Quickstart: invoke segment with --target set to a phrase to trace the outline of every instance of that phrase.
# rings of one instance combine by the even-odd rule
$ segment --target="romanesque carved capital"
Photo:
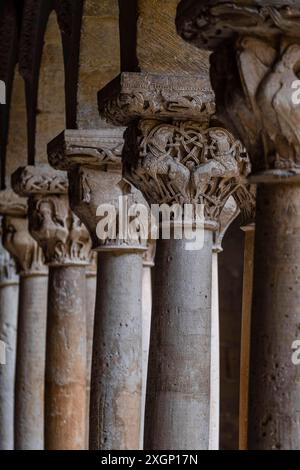
[[[209,48],[212,50],[217,48],[223,43],[234,36],[239,35],[249,34],[256,36],[275,38],[282,34],[300,38],[300,21],[299,2],[294,0],[244,0],[240,1],[220,0],[205,0],[200,2],[197,0],[181,0],[178,8],[178,12],[176,22],[178,33],[186,40],[201,48]]]
[[[238,136],[246,147],[252,160],[253,174],[251,178],[253,183],[261,182],[300,181],[300,135],[299,131],[300,107],[294,99],[295,84],[299,78],[300,48],[300,2],[291,0],[287,1],[272,0],[264,1],[249,0],[241,2],[207,1],[202,2],[182,1],[178,11],[177,26],[183,37],[197,45],[215,51],[211,57],[211,81],[216,95],[217,115],[234,134]]]
[[[164,123],[153,120],[141,120],[137,128],[134,124],[127,132],[127,142],[124,151],[124,167],[125,177],[141,190],[149,204],[203,204],[206,221],[211,222],[217,227],[220,215],[228,199],[233,195],[239,202],[247,199],[242,196],[246,190],[247,177],[250,172],[250,164],[248,156],[241,143],[233,137],[231,133],[220,127],[208,127],[198,122],[190,121],[176,121],[169,123]]]
[[[122,179],[122,161],[121,157],[124,143],[123,135],[124,129],[113,128],[90,131],[79,130],[75,131],[65,131],[48,145],[49,162],[56,168],[68,170],[70,202],[71,208],[84,223],[88,229],[92,240],[93,248],[98,251],[145,251],[147,242],[141,238],[131,240],[130,237],[119,236],[119,218],[120,204],[125,201],[128,207],[138,203],[146,204],[140,192]],[[103,233],[103,237],[99,235],[99,223],[106,216],[107,210],[111,215],[115,210],[116,228],[113,238]]]
[[[98,95],[99,113],[103,116],[111,123],[117,125],[127,125],[133,120],[137,118],[148,118],[167,119],[171,118],[184,119],[195,119],[204,122],[208,122],[215,110],[214,103],[214,96],[208,79],[197,76],[192,76],[184,75],[180,76],[168,75],[159,75],[147,73],[123,73],[99,92]]]
[[[31,234],[42,249],[47,265],[88,265],[91,260],[91,244],[87,230],[70,208],[67,194],[68,184],[67,176],[64,172],[56,171],[45,165],[35,167],[29,166],[24,168],[20,168],[12,175],[12,183],[15,190],[21,195],[28,197],[29,228]]]
[[[3,246],[16,262],[18,272],[23,276],[42,275],[47,275],[47,269],[44,263],[42,251],[36,242],[31,236],[28,229],[27,208],[26,199],[20,197],[11,190],[5,190],[0,192],[0,213],[4,216],[2,224],[3,232],[2,236],[3,242]]]

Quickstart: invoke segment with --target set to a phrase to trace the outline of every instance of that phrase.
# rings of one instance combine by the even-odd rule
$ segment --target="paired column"
[[[213,103],[207,80],[188,76],[182,77],[132,73],[125,73],[99,93],[99,111],[114,123],[129,124],[123,156],[124,177],[140,189],[149,204],[163,205],[176,213],[170,218],[172,235],[168,239],[160,238],[157,242],[156,262],[154,270],[153,303],[146,405],[144,445],[146,449],[209,449],[211,348],[212,251],[215,232],[219,229],[220,215],[224,206],[230,197],[243,189],[250,162],[241,145],[228,131],[210,124]],[[197,226],[202,236],[194,243],[174,235],[186,216],[189,232]],[[199,220],[196,215],[200,207],[203,212]],[[188,217],[188,208],[193,209]]]
[[[72,208],[89,229],[94,248],[98,253],[97,286],[92,367],[90,417],[90,449],[138,449],[141,408],[142,359],[142,284],[143,254],[147,248],[147,240],[140,234],[134,239],[123,226],[124,220],[127,216],[123,203],[129,208],[138,203],[145,203],[140,193],[122,180],[121,169],[121,155],[124,143],[123,136],[124,129],[104,129],[92,131],[66,131],[49,144],[48,149],[50,163],[57,168],[68,170],[70,185],[70,201]]]
[[[46,262],[49,268],[48,307],[45,388],[45,449],[56,449],[73,450],[85,448],[86,404],[86,267],[91,262],[90,241],[88,233],[77,217],[72,212],[69,206],[67,194],[68,183],[66,173],[57,172],[46,166],[21,168],[12,176],[14,188],[19,194],[29,197],[29,231],[43,250]]]
[[[15,386],[16,348],[17,336],[17,323],[18,301],[19,281],[14,260],[4,248],[0,240],[0,342],[1,353],[0,368],[0,450],[14,450],[14,408]]]
[[[244,5],[237,5],[233,2],[217,6],[208,1],[200,2],[182,1],[178,19],[178,29],[183,36],[195,44],[215,51],[211,59],[212,67],[212,82],[216,93],[217,113],[239,136],[249,151],[253,164],[252,182],[258,185],[257,198],[253,299],[251,335],[248,449],[300,449],[300,368],[292,363],[293,342],[299,338],[300,304],[299,282],[300,248],[299,240],[300,222],[300,143],[299,128],[300,110],[297,98],[297,89],[300,54],[300,7],[294,4],[287,7],[285,1],[270,1],[264,9],[260,2],[253,0]]]
[[[43,255],[37,244],[28,232],[28,225],[26,199],[19,198],[11,191],[4,191],[1,198],[1,212],[5,215],[3,223],[3,242],[6,249],[15,259],[20,276],[18,320],[17,353],[15,388],[14,447],[18,450],[26,450],[35,449],[40,450],[44,448],[44,384],[45,362],[46,328],[46,315],[47,279],[48,271],[43,261]]]

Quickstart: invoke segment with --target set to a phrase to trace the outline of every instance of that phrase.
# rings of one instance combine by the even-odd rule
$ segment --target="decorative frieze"
[[[29,229],[31,234],[42,248],[45,256],[46,263],[50,265],[85,265],[90,263],[91,251],[91,244],[87,230],[70,208],[67,194],[68,182],[66,173],[62,172],[56,171],[47,166],[42,165],[37,167],[29,166],[23,168],[19,168],[12,176],[12,183],[16,192],[21,195],[29,197],[28,201],[29,213]]]
[[[104,115],[112,124],[119,125],[127,125],[133,120],[139,118],[148,118],[167,119],[171,118],[184,119],[197,119],[206,123],[215,110],[214,103],[214,95],[210,86],[209,81],[198,76],[190,76],[186,75],[178,76],[164,74],[164,75],[145,73],[123,73],[99,92],[98,97],[99,108],[100,114]]]

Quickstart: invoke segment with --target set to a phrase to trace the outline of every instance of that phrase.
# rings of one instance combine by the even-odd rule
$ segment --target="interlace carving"
[[[217,222],[221,211],[229,197],[244,190],[247,175],[250,173],[250,164],[248,156],[240,142],[233,137],[227,130],[216,127],[206,128],[197,122],[187,121],[176,121],[172,123],[159,123],[155,121],[146,120],[140,122],[137,133],[134,128],[128,130],[128,143],[125,149],[125,175],[137,188],[141,190],[150,204],[176,203],[181,204],[204,204],[206,218]],[[132,150],[131,140],[138,142],[136,155]]]

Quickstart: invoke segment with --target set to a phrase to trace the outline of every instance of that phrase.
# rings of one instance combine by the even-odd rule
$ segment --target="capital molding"
[[[22,196],[28,196],[29,229],[32,236],[38,243],[44,253],[46,264],[53,266],[80,265],[86,265],[90,264],[91,258],[91,242],[87,230],[70,208],[67,191],[68,191],[68,183],[67,174],[60,171],[56,171],[47,165],[41,165],[39,166],[29,166],[18,169],[12,176],[12,183],[16,192]]]
[[[217,127],[207,127],[198,122],[190,121],[176,121],[169,123],[164,123],[151,120],[141,120],[138,127],[133,126],[127,130],[127,141],[124,153],[124,176],[130,181],[142,192],[149,204],[193,204],[203,204],[205,220],[215,226],[219,225],[219,217],[228,199],[233,196],[241,206],[250,203],[246,197],[247,189],[247,177],[251,169],[249,158],[242,144],[229,132],[225,129]]]
[[[111,82],[98,93],[98,102],[100,115],[112,124],[126,126],[135,119],[139,118],[148,119],[146,118],[168,119],[172,118],[181,119],[194,119],[203,122],[208,122],[215,111],[214,96],[208,78],[204,78],[199,76],[183,75],[177,76],[165,74],[161,75],[157,74],[144,73],[124,72]]]
[[[56,168],[68,170],[70,203],[73,212],[83,221],[91,236],[93,249],[99,251],[146,251],[146,241],[141,239],[137,240],[121,239],[117,233],[115,238],[100,239],[97,234],[97,226],[102,216],[97,216],[97,209],[101,206],[109,205],[114,208],[118,217],[120,199],[127,198],[128,207],[133,204],[146,203],[140,193],[127,182],[122,179],[122,155],[124,143],[124,128],[107,128],[96,130],[66,130],[48,144],[48,154],[49,162]]]
[[[300,1],[261,1],[247,0],[238,5],[233,2],[214,1],[196,2],[182,0],[178,10],[177,27],[182,36],[199,47],[204,47],[213,50],[211,57],[211,82],[216,95],[217,110],[216,115],[234,135],[238,136],[248,150],[252,163],[252,174],[250,179],[251,183],[291,183],[300,181],[300,135],[299,131],[300,107],[293,99],[294,85],[299,79],[300,43]],[[197,29],[189,36],[186,30],[192,26]],[[219,34],[214,30],[219,24]],[[196,6],[193,13],[192,5]]]

